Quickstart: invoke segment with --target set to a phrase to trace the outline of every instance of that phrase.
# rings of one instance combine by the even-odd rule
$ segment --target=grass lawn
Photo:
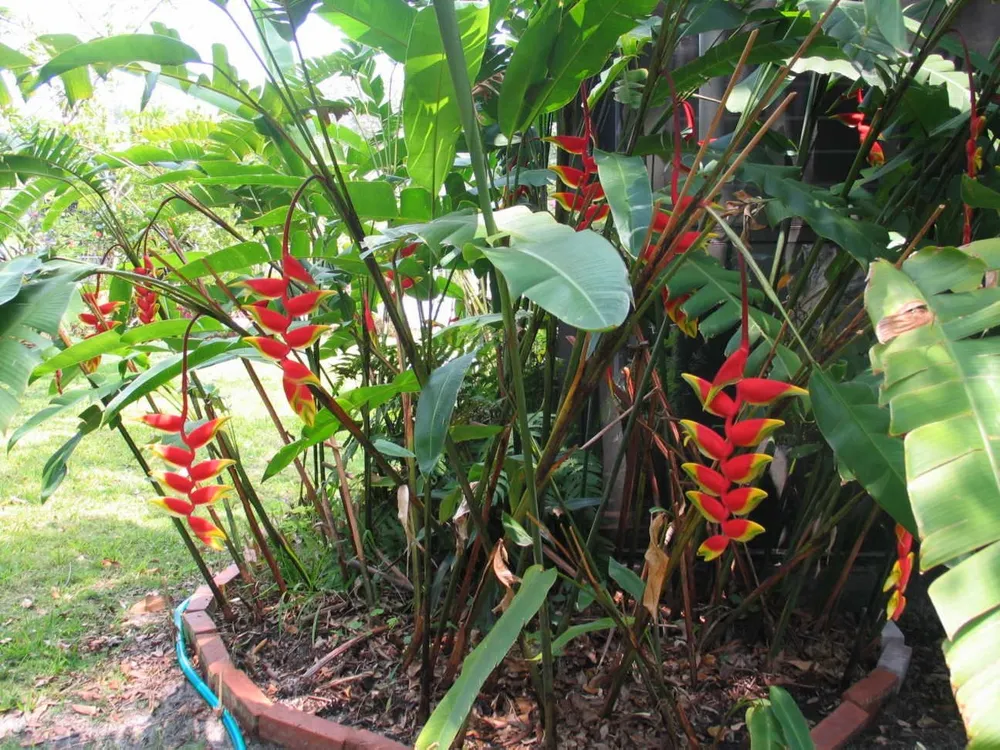
[[[146,501],[154,495],[117,431],[102,429],[84,438],[71,459],[68,476],[53,497],[43,504],[39,499],[41,470],[49,456],[72,434],[78,421],[74,412],[50,420],[22,439],[11,452],[0,456],[0,711],[15,707],[30,709],[40,698],[57,692],[60,680],[54,678],[72,671],[99,669],[108,657],[92,653],[87,646],[93,638],[113,633],[124,612],[142,595],[155,590],[181,600],[197,581],[198,572],[166,514]],[[251,479],[260,477],[268,460],[282,443],[239,362],[230,362],[202,373],[204,380],[218,386],[233,415],[232,429]],[[292,467],[257,488],[276,522],[297,503],[297,484]],[[259,365],[257,369],[285,423],[295,432],[298,426],[281,393],[278,369]],[[15,426],[46,404],[47,393],[42,386],[30,392]],[[229,563],[227,553],[204,550],[209,566],[217,569]],[[128,425],[140,446],[154,439],[153,433],[142,425]],[[130,414],[143,413],[137,405]]]

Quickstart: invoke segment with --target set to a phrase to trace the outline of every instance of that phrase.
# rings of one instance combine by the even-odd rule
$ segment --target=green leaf
[[[641,254],[645,238],[653,217],[653,199],[648,172],[644,160],[639,157],[632,157],[596,150],[594,155],[597,163],[600,182],[604,188],[621,244],[630,251],[634,258]]]
[[[455,359],[436,369],[431,373],[423,387],[417,406],[414,428],[414,447],[420,471],[426,475],[434,469],[443,451],[445,440],[460,388],[468,370],[479,353],[474,351]]]
[[[81,420],[76,431],[47,461],[42,470],[41,483],[41,501],[46,501],[58,489],[68,472],[68,461],[81,439],[100,426],[102,414],[100,407],[92,405],[79,416]]]
[[[32,381],[61,369],[65,369],[119,348],[122,346],[121,337],[117,331],[112,330],[103,332],[89,338],[84,339],[63,350],[47,360],[34,369],[31,376]]]
[[[347,190],[355,209],[361,218],[379,220],[389,220],[397,218],[399,214],[394,193],[391,185],[387,182],[379,180],[360,182],[346,182]]]
[[[907,42],[905,25],[900,0],[864,0],[865,15],[869,26],[875,25],[882,35],[896,50],[903,51],[907,50]]]
[[[502,524],[505,530],[505,536],[511,540],[516,545],[520,547],[529,547],[532,543],[532,538],[516,520],[505,511],[502,515]]]
[[[502,661],[524,627],[541,607],[557,577],[555,568],[544,570],[536,564],[527,569],[517,593],[506,610],[482,641],[464,660],[461,674],[439,703],[418,736],[415,745],[416,750],[430,750],[434,748],[448,748],[455,739],[487,678]]]
[[[88,387],[67,391],[52,398],[47,406],[34,414],[12,432],[7,445],[8,453],[25,436],[41,424],[50,419],[72,409],[77,408],[82,404],[91,404],[113,393],[121,386],[121,382],[117,381],[97,388]]]
[[[386,456],[398,458],[415,458],[415,454],[407,449],[391,441],[381,438],[377,438],[372,441],[373,446],[381,453]]]
[[[914,80],[920,83],[938,86],[944,86],[948,96],[949,106],[961,112],[966,113],[971,109],[968,74],[964,71],[956,70],[953,62],[937,54],[933,54],[928,56],[914,76]]]
[[[1000,210],[1000,194],[973,178],[963,173],[961,184],[961,196],[962,202],[974,208],[980,208]]]
[[[465,425],[453,425],[450,429],[450,433],[453,440],[457,443],[490,438],[502,431],[503,427],[498,425],[463,424]]]
[[[1000,694],[996,664],[1000,663],[996,616],[1000,609],[1000,406],[995,395],[1000,391],[1000,345],[995,337],[983,335],[1000,325],[1000,289],[982,286],[983,275],[999,266],[987,244],[976,255],[954,248],[924,248],[910,257],[899,270],[884,260],[872,265],[865,294],[866,307],[882,343],[870,350],[873,367],[884,373],[880,399],[889,405],[891,433],[904,435],[907,485],[921,541],[920,566],[923,571],[944,564],[950,568],[932,583],[928,591],[949,639],[944,648],[952,673],[952,683],[972,747],[991,747],[1000,742]]]
[[[243,270],[252,266],[263,264],[275,259],[263,244],[256,242],[242,242],[214,252],[200,259],[194,260],[182,266],[171,274],[176,277],[191,280],[211,275],[213,271],[218,274]]]
[[[772,685],[769,689],[771,709],[780,726],[789,750],[815,750],[815,745],[810,737],[809,728],[801,711],[791,696],[782,688]]]
[[[551,645],[553,656],[560,656],[564,651],[566,646],[574,639],[587,633],[615,628],[616,624],[612,618],[607,617],[592,621],[572,626],[566,629],[563,633],[553,640]],[[540,653],[532,659],[536,661],[541,659]]]
[[[80,67],[97,64],[106,65],[124,65],[138,61],[164,65],[177,65],[201,60],[196,50],[183,42],[166,36],[152,34],[128,34],[93,40],[70,47],[47,62],[39,71],[38,78],[32,88],[36,88],[52,79]]]
[[[897,522],[915,532],[916,526],[906,488],[903,441],[889,435],[889,412],[877,404],[877,395],[867,384],[855,382],[838,383],[823,370],[815,369],[811,377],[809,387],[812,407],[820,430],[835,454],[838,461]]]
[[[350,39],[383,52],[397,62],[405,62],[407,47],[417,13],[415,8],[402,0],[325,0],[317,10],[318,15],[337,27]]]
[[[641,602],[645,589],[645,585],[641,578],[633,571],[628,567],[619,562],[613,558],[609,558],[609,564],[608,571],[610,576],[621,588],[632,596],[637,602]]]
[[[530,20],[527,29],[516,45],[506,72],[498,106],[501,130],[508,136],[527,129],[539,114],[559,109],[576,95],[582,81],[600,72],[621,36],[632,29],[638,19],[652,12],[656,5],[656,0],[582,0],[567,6],[557,3],[543,3]]]
[[[621,324],[627,315],[631,302],[631,291],[624,263],[612,245],[598,233],[590,231],[577,232],[559,223],[547,212],[532,213],[525,207],[516,207],[496,212],[495,217],[499,230],[510,237],[510,246],[483,249],[486,256],[504,276],[514,297],[525,296],[569,325],[586,330],[608,330]]]
[[[426,7],[418,11],[407,47],[402,108],[408,172],[414,184],[436,196],[453,165],[456,146],[461,129],[461,120],[434,8]],[[470,80],[474,80],[483,56],[487,37],[488,6],[470,4],[457,9],[458,25]]]
[[[765,700],[755,701],[746,711],[746,722],[750,738],[750,750],[784,750],[786,746],[781,735],[781,730],[769,702]]]

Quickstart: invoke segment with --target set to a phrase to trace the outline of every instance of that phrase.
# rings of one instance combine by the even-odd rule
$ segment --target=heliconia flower
[[[317,410],[315,398],[307,386],[303,384],[297,384],[287,379],[283,379],[283,386],[286,397],[292,409],[306,425],[313,426]]]
[[[681,376],[694,390],[704,410],[710,414],[728,419],[735,417],[738,407],[731,397],[721,391],[717,392],[710,403],[705,403],[712,389],[711,383],[693,374],[683,373]]]
[[[368,333],[374,335],[376,332],[376,327],[367,293],[366,292],[362,294],[363,300],[363,308],[364,324]]]
[[[701,544],[696,553],[706,561],[714,560],[725,551],[730,539],[720,533],[709,537]]]
[[[897,541],[897,556],[901,558],[909,554],[912,548],[913,536],[902,524],[896,524],[895,529],[895,534]]]
[[[883,586],[883,591],[888,591],[894,587],[901,591],[905,591],[911,576],[915,554],[911,552],[897,559],[890,573]]]
[[[188,524],[199,540],[208,546],[214,549],[219,550],[223,549],[223,541],[226,537],[225,533],[210,521],[206,519],[192,514],[187,517]]]
[[[744,485],[755,480],[772,460],[772,456],[765,454],[747,453],[738,455],[722,463],[720,467],[722,473],[725,478],[737,484]]]
[[[103,316],[107,316],[115,313],[124,303],[119,301],[117,302],[108,302],[97,306],[98,312]]]
[[[551,142],[559,148],[569,153],[577,155],[585,155],[588,145],[588,139],[583,136],[573,136],[563,135],[561,136],[553,136],[542,138],[543,141]]]
[[[752,447],[759,444],[776,430],[785,424],[781,419],[749,419],[734,423],[727,421],[725,429],[728,440],[736,447]]]
[[[894,621],[898,621],[905,609],[906,603],[906,597],[897,589],[893,593],[888,602],[886,610],[888,618]]]
[[[233,491],[231,486],[220,484],[208,484],[189,493],[188,498],[195,506],[207,505],[215,502],[222,497]]]
[[[150,476],[173,491],[186,495],[194,488],[194,482],[191,477],[174,472],[151,472]]]
[[[411,243],[400,249],[399,255],[404,258],[412,256],[420,247],[420,243]]]
[[[329,325],[305,325],[285,332],[283,336],[285,343],[294,349],[302,349],[310,346],[315,343],[324,332],[329,329]]]
[[[737,385],[738,398],[748,404],[763,406],[769,405],[780,398],[794,396],[803,396],[809,394],[805,389],[779,381],[760,378],[747,378],[740,381]]]
[[[738,516],[744,516],[752,512],[767,495],[767,492],[755,487],[739,487],[725,493],[722,497],[722,502],[728,511]]]
[[[185,435],[182,433],[182,439],[185,443],[192,451],[196,451],[211,441],[230,418],[230,416],[222,416],[208,421],[195,428]]]
[[[570,166],[560,165],[555,165],[548,168],[552,171],[556,173],[564,184],[575,190],[581,188],[590,176],[582,170]]]
[[[699,487],[703,491],[714,496],[721,496],[730,488],[730,481],[724,476],[718,472],[710,468],[696,463],[690,462],[682,464],[681,468],[686,472]]]
[[[258,337],[246,337],[242,340],[258,350],[262,355],[275,361],[279,361],[287,357],[291,350],[289,345],[275,338],[268,336],[262,336]]]
[[[277,299],[282,297],[286,292],[288,285],[287,279],[280,277],[272,278],[259,278],[246,280],[238,282],[235,286],[243,286],[251,290],[256,296],[268,299]]]
[[[885,155],[882,146],[877,141],[873,143],[868,155],[867,159],[870,165],[876,167],[882,166],[885,162]]]
[[[705,426],[691,420],[681,420],[680,423],[686,432],[688,437],[696,446],[702,454],[715,461],[721,461],[727,458],[732,454],[733,446],[716,432]]]
[[[688,498],[708,521],[714,523],[721,523],[729,518],[729,512],[723,504],[716,498],[706,493],[692,490],[685,493]]]
[[[209,459],[193,465],[188,469],[188,476],[195,482],[200,482],[209,480],[217,476],[228,467],[236,464],[236,461],[231,459]]]
[[[194,509],[194,505],[189,501],[185,499],[174,497],[160,497],[149,501],[165,510],[166,512],[175,517],[186,518],[190,516]]]
[[[289,255],[285,255],[282,259],[282,275],[287,279],[293,279],[311,288],[316,286],[316,282],[300,261],[293,256]]]
[[[107,322],[103,319],[98,317],[92,313],[80,313],[78,317],[80,321],[86,325],[100,327],[102,331],[107,329]]]
[[[161,443],[152,443],[147,446],[150,451],[166,463],[176,467],[186,468],[192,464],[195,455],[195,452],[178,446],[168,445]]]
[[[670,258],[687,253],[698,240],[701,235],[698,231],[688,231],[675,238],[669,249],[669,253],[665,257]],[[643,251],[642,258],[646,260],[651,260],[657,243],[651,242]]]
[[[686,312],[682,309],[682,305],[690,298],[691,294],[686,294],[675,298],[671,298],[665,286],[661,291],[665,312],[670,319],[678,328],[682,333],[691,338],[696,337],[698,332],[698,319],[689,317]]]
[[[320,291],[319,290],[309,292],[289,298],[282,302],[288,315],[292,317],[298,317],[308,315],[314,313],[323,299],[335,293],[332,291],[326,290]]]
[[[727,358],[717,372],[712,381],[712,389],[717,392],[721,388],[731,385],[742,379],[749,354],[749,347],[741,345]]]
[[[582,194],[575,192],[557,192],[552,194],[553,199],[566,211],[581,211],[589,203]]]
[[[576,230],[581,231],[589,227],[592,223],[600,221],[604,219],[608,216],[610,209],[608,204],[604,204],[592,205],[585,210],[583,218],[577,225]]]
[[[765,530],[762,526],[754,522],[744,518],[736,518],[722,522],[722,531],[725,536],[735,541],[742,542],[746,542],[754,538]]]
[[[250,305],[246,308],[247,312],[251,315],[259,326],[268,333],[277,334],[283,333],[287,330],[291,323],[291,317],[284,315],[261,304]]]
[[[594,181],[582,188],[580,192],[585,199],[592,202],[596,202],[603,201],[606,197],[606,195],[602,185],[598,182]]]
[[[184,418],[179,415],[157,414],[146,414],[137,418],[137,420],[157,430],[167,433],[179,433],[182,429],[184,425]]]
[[[285,379],[297,385],[309,384],[320,385],[319,377],[307,367],[301,363],[293,359],[287,358],[279,362],[284,374]]]

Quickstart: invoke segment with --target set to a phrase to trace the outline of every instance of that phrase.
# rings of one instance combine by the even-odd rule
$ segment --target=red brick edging
[[[195,592],[182,618],[185,633],[198,658],[199,667],[210,687],[240,724],[244,731],[268,742],[298,750],[405,750],[406,746],[368,731],[345,726],[270,700],[253,682],[246,673],[235,667],[211,616],[217,605],[207,585],[202,585]],[[213,577],[220,590],[240,576],[236,565],[232,565]]]

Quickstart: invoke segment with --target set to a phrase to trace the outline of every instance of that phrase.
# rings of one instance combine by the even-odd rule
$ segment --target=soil
[[[413,627],[401,601],[370,617],[342,596],[328,596],[297,603],[264,603],[258,616],[239,605],[237,620],[226,625],[224,634],[233,657],[272,698],[344,724],[364,728],[411,745],[421,726],[417,713],[420,691],[419,657],[403,665]],[[841,681],[859,627],[849,617],[821,628],[803,613],[794,614],[780,654],[769,665],[767,647],[750,638],[748,627],[701,657],[695,676],[690,672],[683,620],[661,622],[660,637],[664,679],[675,689],[690,738],[702,747],[747,748],[744,701],[766,696],[769,685],[781,685],[794,696],[812,726],[840,703]],[[609,718],[601,716],[612,673],[621,650],[620,639],[604,630],[574,639],[557,661],[556,688],[561,749],[651,748],[664,746],[665,728],[637,671],[629,677]],[[953,700],[940,647],[941,633],[931,606],[915,594],[902,627],[914,651],[909,673],[902,689],[853,748],[915,748],[917,742],[935,750],[965,747],[964,731]],[[513,748],[540,745],[541,726],[528,663],[515,647],[486,684],[475,702],[464,747],[470,748]],[[861,657],[852,682],[874,666],[878,646],[873,642]],[[448,654],[442,653],[435,666],[436,702],[443,694]],[[338,656],[305,677],[322,657],[337,649]]]

